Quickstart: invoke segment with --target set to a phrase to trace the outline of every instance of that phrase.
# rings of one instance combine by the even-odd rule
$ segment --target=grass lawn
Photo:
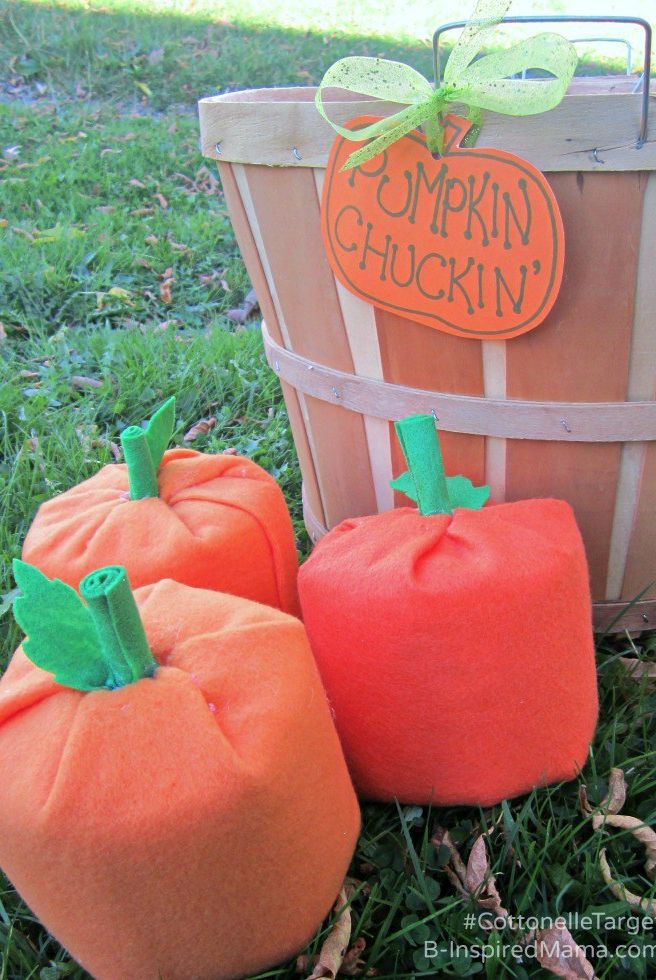
[[[249,288],[214,171],[199,155],[195,100],[227,87],[313,83],[333,60],[348,53],[386,54],[430,72],[429,34],[436,23],[455,16],[444,0],[401,8],[366,0],[363,4],[242,0],[126,3],[110,0],[95,4],[67,0],[59,5],[17,2],[0,6],[0,340],[0,668],[19,640],[10,611],[13,585],[9,568],[39,502],[83,479],[112,459],[112,447],[122,427],[147,416],[168,393],[178,393],[178,442],[191,423],[212,414],[218,423],[194,445],[209,452],[235,446],[279,478],[292,508],[300,550],[308,552],[301,520],[299,472],[277,381],[265,366],[257,326],[237,330],[224,314],[240,303]],[[605,846],[612,871],[631,891],[654,898],[656,886],[644,870],[642,849],[628,833],[595,832],[580,810],[576,782],[534,793],[490,810],[368,806],[352,874],[360,883],[353,898],[354,938],[364,940],[364,971],[381,977],[450,976],[515,977],[547,975],[527,950],[520,963],[510,950],[515,934],[507,927],[491,935],[498,948],[485,964],[453,947],[480,944],[490,935],[465,921],[477,903],[456,884],[448,846],[433,841],[436,827],[446,828],[465,861],[478,834],[492,827],[486,846],[503,904],[513,916],[591,915],[592,925],[571,925],[573,936],[582,945],[608,948],[594,960],[597,977],[656,977],[656,927],[608,888],[599,869],[600,848]],[[592,803],[603,799],[612,767],[622,767],[629,785],[625,813],[656,823],[656,690],[630,680],[618,659],[625,653],[653,659],[656,637],[602,639],[599,644],[600,724],[584,777]],[[85,976],[34,919],[9,885],[0,878],[0,980]],[[278,978],[295,976],[293,962],[265,975]],[[426,960],[423,944],[434,941],[438,957]],[[631,12],[650,10],[641,0]]]

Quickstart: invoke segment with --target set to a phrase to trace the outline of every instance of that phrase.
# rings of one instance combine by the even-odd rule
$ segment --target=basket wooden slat
[[[549,177],[564,219],[566,248],[566,273],[555,307],[541,327],[507,346],[507,397],[516,398],[593,401],[623,401],[626,397],[633,318],[633,301],[644,189],[642,174],[559,174]],[[510,442],[507,451],[507,500],[548,493],[568,500],[574,508],[586,545],[594,594],[605,598],[621,446],[616,443],[586,447],[570,445]]]
[[[244,179],[240,186],[242,195],[249,193],[258,225],[260,246],[270,273],[270,287],[277,301],[279,323],[288,347],[301,355],[347,372],[353,373],[353,360],[345,331],[334,278],[325,260],[322,242],[316,231],[319,224],[319,199],[312,171],[308,169],[296,172],[287,168],[269,169],[249,165],[242,168]],[[349,516],[371,513],[377,509],[363,418],[317,399],[305,398],[305,406],[314,449],[314,460],[326,522],[330,527]]]
[[[220,96],[200,103],[203,152],[219,161],[224,191],[236,234],[273,340],[282,348],[351,380],[342,387],[352,393],[373,381],[424,391],[464,399],[470,396],[499,406],[478,431],[446,431],[441,438],[448,472],[462,472],[477,483],[490,482],[494,500],[557,495],[572,502],[583,534],[590,563],[597,626],[606,626],[656,575],[656,428],[651,410],[656,387],[656,140],[638,148],[639,97],[629,93],[593,94],[596,84],[578,86],[588,94],[568,95],[558,110],[530,120],[487,115],[479,143],[513,149],[545,171],[560,203],[566,234],[565,275],[561,293],[547,320],[534,331],[510,341],[475,341],[453,337],[376,309],[344,290],[334,279],[324,255],[319,223],[319,201],[332,132],[313,109],[313,89],[269,90]],[[356,411],[340,405],[339,389],[312,387],[312,365],[299,364],[293,384],[283,379],[283,389],[303,474],[306,524],[313,539],[343,518],[387,509],[396,503],[388,482],[403,466],[390,418],[369,396]],[[612,628],[656,625],[656,587]],[[583,403],[579,413],[570,408],[579,430],[553,432],[562,422],[552,414],[560,403]],[[334,105],[335,117],[344,120],[371,110],[371,103],[345,100]],[[534,405],[528,430],[522,419],[521,402]],[[464,402],[456,417],[473,418],[477,408]],[[615,406],[625,401],[643,403],[620,414]]]

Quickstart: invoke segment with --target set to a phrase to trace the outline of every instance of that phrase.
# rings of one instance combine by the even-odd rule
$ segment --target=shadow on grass
[[[6,67],[0,89],[6,100],[54,100],[58,102],[97,100],[142,105],[144,109],[160,111],[172,107],[192,107],[199,97],[230,89],[267,86],[315,84],[332,62],[347,55],[366,55],[406,61],[428,77],[432,77],[432,55],[428,40],[409,41],[353,34],[287,28],[215,18],[206,14],[138,13],[127,10],[90,9],[15,2],[0,8],[0,63]],[[600,62],[583,57],[580,67],[582,75],[622,69],[621,62]]]
[[[199,97],[228,89],[282,85],[309,85],[316,82],[333,61],[350,54],[375,55],[407,61],[430,77],[432,52],[426,43],[399,44],[385,39],[254,25],[196,16],[141,14],[46,6],[18,2],[4,9],[0,23],[0,62],[6,66],[2,87],[5,97],[39,98],[77,101],[87,99],[140,103],[157,111],[173,105],[194,105]]]

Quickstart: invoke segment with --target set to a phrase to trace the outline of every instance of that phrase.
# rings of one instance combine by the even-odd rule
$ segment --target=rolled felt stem
[[[88,575],[80,582],[80,593],[85,600],[92,615],[98,632],[111,686],[117,687],[132,683],[144,677],[152,675],[157,666],[148,644],[142,622],[131,590],[125,569],[120,566],[107,566]]]
[[[450,503],[443,461],[434,419],[432,415],[416,415],[396,422],[395,427],[400,443],[416,488],[418,508],[421,515],[452,514],[453,510]]]
[[[133,501],[149,497],[159,497],[159,492],[156,468],[147,436],[146,431],[138,426],[130,426],[124,430],[121,436],[121,443],[128,470],[130,496]]]

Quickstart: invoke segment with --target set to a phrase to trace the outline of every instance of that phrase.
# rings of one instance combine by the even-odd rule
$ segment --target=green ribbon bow
[[[560,103],[573,76],[578,59],[573,45],[563,37],[552,32],[541,33],[516,43],[506,50],[484,56],[475,60],[496,26],[507,12],[513,0],[478,0],[471,18],[455,45],[447,62],[442,83],[436,88],[422,75],[406,64],[369,57],[348,57],[335,62],[325,74],[316,93],[315,104],[320,113],[341,136],[353,141],[372,140],[350,155],[342,169],[349,169],[368,161],[406,134],[423,125],[431,152],[442,152],[443,132],[440,115],[450,103],[465,104],[470,119],[480,125],[481,110],[488,109],[501,113],[520,116],[546,112]],[[337,88],[407,106],[396,113],[357,130],[348,129],[330,120],[324,108],[323,93],[326,88]],[[555,77],[547,79],[509,78],[528,69],[542,69]]]

